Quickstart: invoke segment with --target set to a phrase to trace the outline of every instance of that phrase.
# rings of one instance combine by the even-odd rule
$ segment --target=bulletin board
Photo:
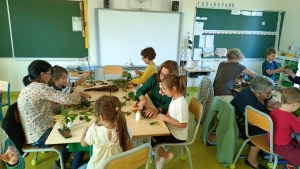
[[[285,12],[279,11],[265,11],[243,10],[218,9],[196,8],[196,13],[194,29],[193,58],[195,60],[199,58],[211,59],[220,58],[217,54],[220,49],[225,48],[229,50],[233,48],[239,48],[246,58],[265,58],[265,50],[270,47],[278,48],[279,44],[282,26]],[[200,55],[200,51],[202,51]]]

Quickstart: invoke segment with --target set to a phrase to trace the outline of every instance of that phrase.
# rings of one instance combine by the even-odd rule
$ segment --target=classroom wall
[[[300,45],[300,40],[299,25],[300,27],[299,13],[300,1],[298,0],[288,0],[286,6],[286,12],[283,27],[280,45],[279,49],[284,51],[288,51],[288,46],[294,45],[292,44]]]
[[[0,79],[8,81],[11,83],[11,91],[20,91],[23,87],[22,78],[27,75],[27,68],[31,61],[19,61],[13,58],[0,58]],[[298,16],[296,7],[295,3],[300,4],[295,0],[290,0],[286,1],[282,0],[250,0],[252,1],[244,0],[232,0],[229,2],[234,2],[237,9],[243,9],[273,10],[283,10],[289,13],[289,12],[293,14],[293,16],[287,14],[285,20],[286,22],[294,20],[289,18],[295,18]],[[180,0],[179,11],[183,12],[182,31],[183,36],[181,39],[183,47],[186,43],[186,31],[193,31],[196,2],[196,0]],[[95,13],[94,8],[103,8],[103,0],[88,0],[88,15],[89,37],[90,46],[89,51],[89,55],[92,62],[96,64],[96,55],[95,50],[96,46],[93,46],[95,40],[93,35],[95,34]],[[152,0],[152,5],[151,10],[156,11],[171,11],[172,0]],[[110,0],[110,8],[117,9],[129,9],[128,0]],[[242,62],[242,63],[259,74],[261,74],[261,61],[252,61],[246,60]],[[296,38],[293,36],[287,35],[288,32],[295,32],[299,29],[295,26],[291,27],[284,25],[284,30],[283,35],[291,38],[291,41],[297,41],[300,35]],[[62,66],[72,65],[77,64],[77,60],[69,61],[48,61],[53,65],[58,64]],[[196,79],[189,79],[188,86],[199,86],[200,78]],[[203,64],[209,66],[214,69],[216,69],[220,61],[206,62]],[[96,77],[101,78],[102,73],[100,69],[96,73]],[[189,62],[188,65],[195,66],[200,64],[196,62]],[[210,77],[213,79],[216,73],[212,73]],[[86,62],[80,62],[79,65],[86,65]],[[212,0],[206,0],[208,1],[215,2]]]

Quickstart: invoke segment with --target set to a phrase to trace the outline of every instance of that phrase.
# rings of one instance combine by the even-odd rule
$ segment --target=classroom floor
[[[198,135],[195,141],[189,148],[191,152],[192,157],[193,165],[195,169],[221,169],[225,168],[216,160],[216,146],[205,146],[203,142],[199,137],[202,132],[203,128],[203,124],[202,123],[197,134]],[[26,162],[26,169],[49,169],[53,166],[54,162],[57,158],[57,153],[46,153],[45,154],[39,153],[37,165],[31,165],[31,161],[36,153],[30,153],[28,157],[25,158]],[[176,168],[181,169],[186,169],[190,168],[188,159],[184,161],[180,159],[181,152],[179,147],[170,147],[169,151],[174,152],[174,158],[163,168],[168,169],[172,169]],[[188,88],[188,92],[190,95],[186,97],[188,104],[192,97],[197,97],[197,88]],[[251,169],[243,163],[244,159],[239,159],[236,165],[236,169]],[[189,134],[192,134],[194,127],[193,127],[196,123],[194,117],[190,117]],[[241,138],[236,148],[236,154],[239,149],[242,143]],[[17,96],[11,96],[11,103],[13,103],[17,100]],[[262,164],[266,165],[267,161],[262,159],[260,155],[259,160]],[[247,154],[248,149],[247,145],[242,154]],[[4,107],[3,110],[4,115],[5,115],[7,107]],[[150,164],[150,169],[154,169],[154,164]],[[283,165],[278,165],[277,168],[279,169],[283,168]],[[67,167],[71,165],[67,164]],[[144,168],[143,166],[139,168]]]

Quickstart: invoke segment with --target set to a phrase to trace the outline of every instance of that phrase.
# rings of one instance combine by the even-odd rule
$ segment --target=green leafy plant
[[[112,82],[113,85],[117,86],[117,87],[122,89],[123,91],[127,92],[127,90],[129,87],[128,82],[131,80],[123,79],[115,79],[113,80],[107,80],[108,82]]]
[[[159,124],[158,121],[154,121],[156,122],[151,122],[148,124],[152,125]]]
[[[91,108],[87,111],[81,112],[78,113],[81,115],[83,115],[83,119],[87,122],[89,122],[91,119],[88,117],[95,114],[94,110],[95,109]]]
[[[90,101],[87,99],[85,99],[81,104],[77,105],[73,105],[70,107],[74,110],[77,110],[81,108],[87,109],[90,105]]]
[[[293,73],[297,73],[298,69],[298,66],[297,62],[292,61],[288,61],[290,62],[286,65],[286,68],[289,68]]]
[[[296,112],[292,113],[296,116],[299,117],[300,115],[300,107],[299,107]]]
[[[128,116],[129,115],[133,112],[130,111],[127,111],[123,112],[123,113]]]
[[[61,130],[64,131],[68,131],[69,129],[68,124],[71,122],[72,123],[78,115],[79,114],[69,114],[69,110],[63,106],[60,106],[61,114],[59,115],[57,115],[53,117],[56,121],[60,122],[61,126]]]
[[[125,96],[121,97],[127,101],[135,101],[136,94],[135,96],[134,92],[130,92],[126,95],[128,96]]]

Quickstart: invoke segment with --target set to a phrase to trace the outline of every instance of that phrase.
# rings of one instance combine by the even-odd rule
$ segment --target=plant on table
[[[289,68],[293,73],[297,73],[298,69],[298,65],[297,62],[291,61],[286,65],[286,68]]]
[[[69,113],[68,109],[63,106],[60,106],[61,114],[59,115],[54,116],[53,119],[59,122],[60,122],[62,132],[63,131],[67,131],[72,127],[74,119],[79,115],[77,114],[69,114]]]

